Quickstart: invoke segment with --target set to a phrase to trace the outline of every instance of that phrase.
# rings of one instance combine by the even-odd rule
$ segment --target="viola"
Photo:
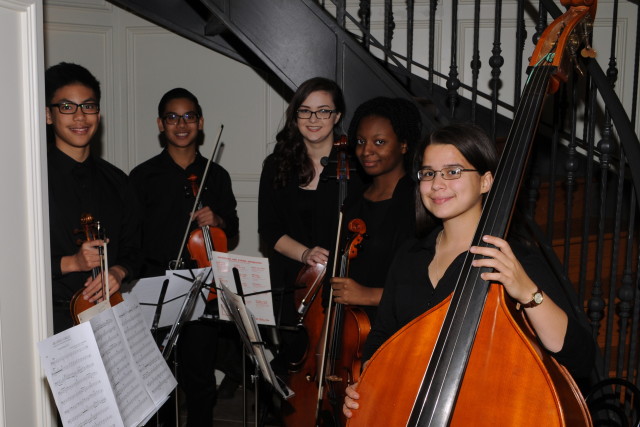
[[[537,426],[542,419],[544,425],[565,426],[592,426],[586,405],[577,386],[567,371],[540,347],[524,315],[506,295],[499,284],[488,284],[479,277],[483,270],[471,266],[475,255],[467,253],[455,290],[446,300],[412,321],[386,341],[371,358],[361,377],[358,392],[362,398],[360,407],[349,421],[347,426],[394,425],[421,426],[500,425]],[[566,13],[557,19],[546,29],[537,45],[530,63],[530,74],[500,161],[492,188],[487,197],[472,245],[487,246],[481,239],[485,234],[505,237],[523,176],[544,98],[566,79],[568,58],[564,56],[565,46],[574,55],[579,37],[573,33],[575,29],[582,35],[590,26],[596,10],[595,0],[582,2],[565,0],[562,4],[571,5]]]
[[[187,249],[191,257],[196,263],[198,268],[210,267],[213,257],[213,251],[223,252],[227,252],[227,236],[221,228],[205,225],[194,230],[190,233],[187,243]],[[187,178],[191,184],[193,195],[197,197],[199,190],[197,182],[198,177],[192,174]],[[214,287],[211,287],[208,297],[208,302],[218,297]],[[198,209],[202,208],[202,203],[198,202]]]
[[[102,289],[103,301],[108,300],[108,306],[114,306],[123,301],[123,298],[120,292],[110,292],[108,286],[107,243],[102,246],[98,247],[100,258],[100,266],[92,268],[91,274],[93,279],[100,276],[102,281]],[[100,222],[95,220],[92,214],[86,213],[81,215],[80,221],[84,235],[85,241],[100,240],[106,241],[104,230],[101,226]],[[73,296],[70,303],[70,311],[73,321],[76,325],[80,323],[80,315],[100,303],[99,301],[91,302],[83,298],[83,294],[84,288],[80,288]]]

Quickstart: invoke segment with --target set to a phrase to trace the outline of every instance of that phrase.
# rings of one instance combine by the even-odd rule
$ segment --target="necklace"
[[[436,239],[435,252],[434,257],[436,282],[432,285],[436,286],[439,281],[440,278],[439,269],[438,252],[439,246],[441,239],[442,234],[442,230],[441,230],[438,235]]]

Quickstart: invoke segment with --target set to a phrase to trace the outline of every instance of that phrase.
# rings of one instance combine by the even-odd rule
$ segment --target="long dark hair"
[[[421,166],[426,147],[433,144],[453,145],[474,168],[482,175],[488,171],[495,175],[499,159],[495,144],[480,127],[472,124],[459,123],[449,125],[435,130],[417,151],[414,164],[414,178]],[[428,211],[422,202],[419,185],[417,185],[415,194],[416,200],[416,226],[418,235],[423,237],[435,224],[435,219]]]
[[[307,151],[301,134],[298,129],[296,113],[302,103],[312,92],[321,91],[328,92],[332,97],[336,112],[344,115],[345,103],[342,91],[335,81],[320,77],[316,77],[306,81],[299,86],[292,98],[286,111],[286,118],[284,126],[276,136],[276,145],[273,152],[275,163],[277,167],[274,184],[277,189],[285,186],[292,173],[296,173],[301,187],[312,181],[314,177],[314,168],[311,160],[307,155]],[[334,127],[334,140],[338,138],[339,134],[338,122]]]
[[[357,138],[357,133],[360,122],[365,118],[373,116],[387,118],[390,122],[399,142],[407,144],[407,152],[404,157],[404,170],[411,173],[413,155],[416,145],[418,145],[420,139],[422,128],[421,116],[416,106],[409,100],[401,98],[376,97],[365,102],[357,108],[351,121],[348,132],[348,138],[350,147],[353,151]]]

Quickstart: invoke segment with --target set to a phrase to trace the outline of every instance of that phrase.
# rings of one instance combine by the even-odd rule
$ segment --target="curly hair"
[[[315,172],[311,159],[307,155],[306,146],[297,125],[297,110],[304,101],[312,92],[321,91],[328,92],[332,97],[336,113],[344,114],[345,108],[345,101],[340,87],[332,80],[320,77],[315,77],[304,82],[298,87],[287,108],[285,124],[276,136],[276,143],[273,154],[277,169],[274,181],[274,187],[280,188],[285,186],[292,173],[297,173],[300,185],[304,186],[313,180]],[[334,140],[338,137],[339,133],[338,122],[334,127]]]
[[[420,139],[422,130],[422,123],[420,114],[416,106],[409,100],[401,98],[376,97],[365,102],[357,108],[351,121],[348,132],[348,138],[351,150],[356,146],[358,128],[361,121],[365,118],[372,116],[387,118],[390,122],[395,133],[399,141],[407,144],[407,152],[404,157],[404,165],[405,171],[412,171],[412,166],[413,152]]]

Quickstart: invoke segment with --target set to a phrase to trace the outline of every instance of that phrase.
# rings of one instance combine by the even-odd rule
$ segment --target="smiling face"
[[[320,144],[333,144],[333,129],[335,125],[339,120],[341,115],[340,113],[333,113],[329,119],[318,119],[314,113],[309,119],[303,119],[297,118],[297,127],[303,138],[304,143],[308,145]],[[326,110],[335,110],[335,105],[330,93],[325,91],[314,91],[304,100],[298,108],[298,111],[302,109],[311,111]]]
[[[494,179],[490,171],[482,175],[477,172],[462,172],[460,179],[445,180],[439,172],[432,181],[420,181],[420,192],[422,201],[426,208],[436,217],[444,221],[459,218],[468,218],[476,222],[481,214],[483,194],[488,193]],[[473,165],[465,158],[454,145],[431,143],[425,150],[421,168],[427,167],[433,170],[438,171],[447,167],[460,167],[466,169],[476,169]]]
[[[357,129],[356,140],[355,153],[366,173],[371,176],[375,177],[391,173],[404,175],[404,156],[407,151],[407,146],[406,142],[400,142],[392,127],[390,120],[384,117],[372,115],[361,119]]]
[[[194,144],[201,130],[203,129],[203,117],[199,117],[197,121],[192,123],[186,123],[184,118],[179,118],[177,124],[169,124],[163,119],[165,115],[172,113],[181,116],[187,113],[197,114],[197,108],[193,101],[185,98],[176,98],[167,103],[162,117],[157,119],[158,128],[160,132],[164,132],[165,139],[170,146],[182,148],[188,147]]]
[[[57,148],[71,157],[79,161],[84,160],[89,153],[89,143],[97,131],[100,120],[100,114],[89,114],[83,113],[80,107],[74,114],[62,114],[56,106],[47,106],[46,111],[46,123],[52,126],[55,137],[55,144]],[[84,85],[78,83],[60,87],[52,96],[51,104],[57,104],[67,102],[78,104],[89,103],[97,103],[98,101],[93,90]]]

